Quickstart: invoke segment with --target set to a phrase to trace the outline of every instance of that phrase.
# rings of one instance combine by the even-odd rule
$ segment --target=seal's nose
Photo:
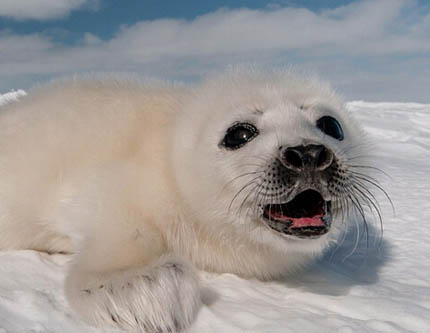
[[[285,167],[292,170],[297,171],[302,171],[305,169],[312,169],[322,171],[329,167],[332,163],[334,158],[333,153],[329,149],[322,145],[317,145],[311,144],[309,145],[303,145],[292,147],[288,147],[282,150],[281,151],[281,160]]]

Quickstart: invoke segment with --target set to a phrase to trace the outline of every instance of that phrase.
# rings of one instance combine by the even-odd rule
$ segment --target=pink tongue
[[[324,224],[322,220],[322,216],[321,214],[311,217],[294,218],[290,218],[288,219],[292,221],[292,223],[291,227],[296,228],[305,227],[316,226],[314,227],[324,226]]]
[[[315,226],[315,227],[324,226],[324,224],[322,220],[323,215],[321,214],[314,215],[313,217],[306,217],[296,218],[288,217],[276,212],[271,212],[271,217],[279,221],[286,222],[290,221],[292,222],[291,227],[294,228],[308,227]]]

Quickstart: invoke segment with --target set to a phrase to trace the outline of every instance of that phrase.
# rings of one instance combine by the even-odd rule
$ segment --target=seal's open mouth
[[[302,238],[316,238],[328,232],[330,228],[331,220],[331,203],[324,200],[320,193],[314,190],[306,190],[297,195],[290,201],[286,203],[270,204],[264,206],[263,217],[269,227],[284,234],[296,236]]]

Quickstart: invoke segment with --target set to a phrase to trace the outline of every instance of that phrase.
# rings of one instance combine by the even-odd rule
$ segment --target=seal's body
[[[356,149],[361,133],[343,110],[342,105],[327,85],[286,72],[242,71],[238,70],[210,79],[195,87],[120,79],[112,77],[74,79],[39,88],[19,102],[2,107],[0,115],[0,249],[24,248],[52,252],[74,253],[74,259],[66,280],[66,295],[74,309],[92,324],[166,331],[182,330],[191,323],[201,304],[198,278],[194,267],[211,271],[235,273],[245,277],[274,278],[301,267],[335,241],[345,227],[338,217],[346,214],[348,196],[355,187],[347,161],[360,153]]]

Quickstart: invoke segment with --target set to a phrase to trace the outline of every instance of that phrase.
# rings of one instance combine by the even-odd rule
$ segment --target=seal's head
[[[238,237],[246,237],[254,242],[287,251],[320,252],[331,240],[335,240],[345,226],[339,217],[346,214],[347,202],[353,200],[354,182],[348,166],[351,159],[360,154],[361,132],[344,110],[343,105],[328,86],[312,78],[306,78],[287,71],[267,72],[238,70],[207,81],[194,92],[179,115],[173,142],[173,165],[180,191],[199,222],[219,230],[232,229]]]

